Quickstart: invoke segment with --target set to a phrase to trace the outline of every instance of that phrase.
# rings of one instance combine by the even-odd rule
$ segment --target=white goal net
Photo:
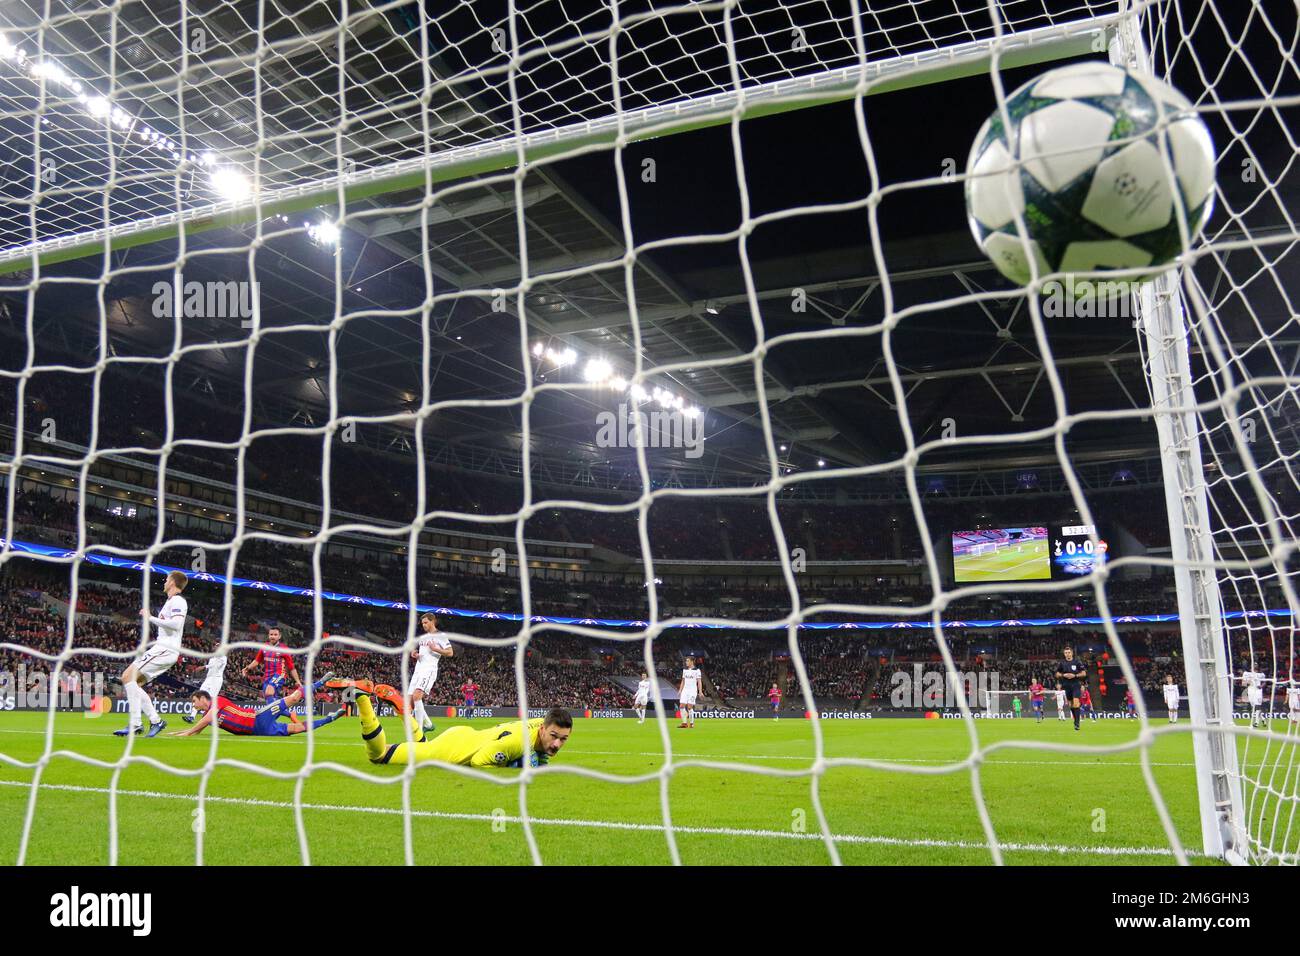
[[[420,612],[436,608],[451,640],[489,656],[519,717],[561,702],[528,657],[540,639],[601,641],[653,676],[686,628],[766,629],[787,639],[792,704],[809,712],[814,758],[796,771],[753,760],[674,757],[674,702],[651,680],[662,762],[636,779],[560,760],[509,777],[467,767],[457,772],[513,790],[532,862],[545,862],[529,816],[529,789],[548,776],[609,784],[658,781],[661,834],[672,862],[682,862],[669,782],[684,766],[807,779],[814,832],[835,864],[842,854],[819,791],[831,768],[968,775],[988,858],[1002,863],[1007,842],[986,803],[980,763],[1002,747],[1134,755],[1172,860],[1205,853],[1241,862],[1294,865],[1300,857],[1300,725],[1286,719],[1288,692],[1300,684],[1294,632],[1300,363],[1296,9],[1260,0],[995,0],[715,2],[420,4],[374,0],[305,3],[13,0],[0,9],[0,316],[4,329],[1,566],[15,595],[38,567],[64,576],[59,628],[0,633],[0,659],[61,675],[87,663],[114,672],[139,656],[150,629],[123,643],[105,622],[126,603],[159,608],[164,568],[183,568],[196,586],[183,662],[193,674],[215,655],[273,649],[247,622],[267,595],[298,603],[283,620],[304,683],[349,667],[409,687]],[[1173,573],[1180,626],[1191,720],[1172,726],[1139,693],[1134,738],[1111,746],[983,739],[965,699],[955,706],[970,733],[967,756],[940,768],[828,753],[818,709],[817,625],[918,621],[954,682],[959,668],[941,621],[999,586],[949,584],[930,463],[1045,449],[1060,492],[1090,527],[1096,503],[1074,440],[1121,424],[1158,433],[1168,549],[1117,558],[1087,580],[1109,653],[1129,687],[1145,686],[1109,602],[1110,577],[1138,567]],[[1094,365],[1118,383],[1109,406],[1077,398],[1082,360],[1053,358],[1093,320],[1045,318],[1035,290],[937,286],[926,243],[893,244],[880,211],[937,194],[960,210],[962,169],[910,161],[912,146],[869,119],[878,97],[979,79],[987,95],[952,141],[966,141],[1031,71],[1082,56],[1160,75],[1184,93],[1214,132],[1219,182],[1213,219],[1177,268],[1134,299],[1129,347]],[[826,482],[893,481],[923,587],[904,604],[885,594],[819,603],[801,597],[799,546],[782,502]],[[1050,403],[1048,428],[947,432],[916,414],[925,360],[894,353],[909,324],[936,328],[956,309],[983,310],[997,326],[1004,303],[1023,334],[995,364],[1023,378],[1015,399],[993,387],[1016,423],[1033,400]],[[689,600],[661,595],[654,514],[677,514],[678,562],[723,538],[690,516],[748,498],[780,566],[773,613],[695,614]],[[849,200],[761,207],[747,130],[765,118],[840,103],[854,111],[860,181]],[[625,474],[602,455],[551,447],[558,395],[595,410],[615,400],[756,429],[742,481],[736,452],[710,477],[666,468],[634,415]],[[212,778],[227,767],[285,780],[284,772],[227,758],[215,731],[201,767],[176,765],[131,736],[108,765],[58,735],[52,700],[35,758],[0,751],[0,768],[24,772],[18,861],[25,863],[53,764],[65,759],[108,770],[108,862],[117,862],[119,775],[140,764],[197,780],[200,818]],[[854,268],[872,281],[855,305],[837,299],[844,276],[824,281],[818,321],[791,321],[788,286],[754,268],[753,237],[836,216],[855,216]],[[538,568],[569,563],[575,544],[546,522],[556,513],[582,514],[597,548],[605,528],[633,529],[640,614],[608,613],[564,610]],[[728,131],[724,190],[737,215],[723,228],[681,228],[700,192],[664,190],[656,203],[679,209],[647,231],[632,196],[660,176],[652,145],[710,128]],[[303,862],[310,862],[305,787],[325,772],[402,788],[404,858],[416,863],[410,792],[418,771],[375,775],[360,750],[324,750],[309,726],[291,801]],[[873,394],[898,443],[896,455],[836,454],[837,413],[806,412],[822,392]],[[1167,735],[1194,735],[1201,839],[1176,831],[1150,753]],[[366,446],[406,453],[411,498],[399,504],[336,490]],[[731,295],[696,299],[657,262],[726,247]],[[829,382],[808,379],[782,356],[871,346],[880,360]],[[442,476],[495,470],[519,495],[468,509]],[[517,577],[517,603],[505,608],[474,600],[470,560]],[[614,169],[608,203],[573,198],[564,164],[582,161]],[[36,486],[68,503],[64,538],[34,542]],[[277,460],[301,456],[319,466],[318,482],[276,485]],[[1264,724],[1243,723],[1246,672],[1262,674]],[[330,623],[344,604],[368,605],[379,623],[341,633]],[[85,594],[84,574],[108,567],[131,581]],[[1078,582],[1037,581],[1022,592],[1048,601]],[[1135,360],[1150,391],[1131,390],[1115,367]],[[195,417],[193,401],[234,416],[219,428]],[[138,510],[147,533],[124,532],[122,509]],[[800,467],[786,447],[799,441],[812,456]],[[195,826],[195,861],[204,862],[206,834]],[[623,498],[584,493],[605,483]],[[144,382],[162,398],[144,409]]]

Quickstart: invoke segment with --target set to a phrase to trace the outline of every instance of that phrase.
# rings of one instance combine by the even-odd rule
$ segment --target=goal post
[[[1223,610],[1215,568],[1208,499],[1192,381],[1186,328],[1177,281],[1168,274],[1142,288],[1140,314],[1147,351],[1147,372],[1160,446],[1168,518],[1190,720],[1193,727],[1193,745],[1203,848],[1206,854],[1239,863],[1245,860],[1240,838],[1244,828],[1236,740],[1233,731],[1231,677],[1223,626]]]
[[[1293,813],[1296,796],[1286,779],[1275,781],[1277,766],[1294,762],[1294,745],[1275,748],[1271,739],[1252,770],[1250,739],[1241,740],[1233,717],[1235,654],[1245,650],[1256,667],[1252,618],[1263,618],[1274,671],[1289,680],[1295,665],[1294,637],[1285,659],[1279,662],[1270,619],[1283,597],[1293,620],[1297,610],[1285,555],[1279,556],[1279,529],[1286,534],[1287,505],[1298,485],[1289,462],[1294,453],[1276,434],[1270,434],[1276,456],[1256,463],[1243,441],[1241,419],[1296,401],[1295,363],[1288,370],[1265,333],[1267,366],[1239,354],[1217,313],[1223,300],[1214,299],[1224,278],[1235,292],[1238,280],[1228,271],[1226,257],[1209,256],[1213,285],[1206,290],[1194,273],[1195,257],[1140,288],[1133,296],[1160,456],[1193,747],[1203,853],[1235,864],[1295,861],[1287,849],[1290,826],[1282,836],[1282,853],[1273,851],[1277,819],[1265,824],[1265,806],[1276,814]],[[1168,41],[1169,21],[1152,17],[1175,14],[1172,5],[1127,5],[1133,9],[1112,38],[1109,54],[1112,63],[1140,72],[1153,73],[1152,45]],[[1283,252],[1260,255],[1255,277],[1277,282]],[[1205,369],[1199,376],[1192,363],[1192,341],[1199,346]],[[1244,594],[1233,568],[1244,566],[1251,583]],[[1247,812],[1260,792],[1266,795],[1256,812]],[[1166,73],[1173,69],[1166,49],[1162,66]],[[1189,310],[1183,283],[1196,308]],[[1230,625],[1228,610],[1242,621]],[[1237,220],[1241,211],[1229,208],[1228,214]],[[1180,50],[1190,38],[1178,37]]]

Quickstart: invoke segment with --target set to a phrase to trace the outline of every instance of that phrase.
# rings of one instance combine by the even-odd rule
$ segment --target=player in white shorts
[[[1243,673],[1242,680],[1247,684],[1247,701],[1251,709],[1251,727],[1258,726],[1264,722],[1259,709],[1264,704],[1263,685],[1264,676],[1261,672],[1248,671]]]
[[[1178,718],[1180,694],[1178,686],[1174,682],[1173,675],[1169,673],[1166,677],[1166,682],[1163,686],[1162,691],[1168,714],[1168,722],[1176,723]]]
[[[1300,687],[1292,686],[1287,692],[1286,696],[1290,721],[1300,723]]]
[[[140,733],[142,729],[142,713],[149,718],[150,724],[147,737],[155,737],[166,725],[143,686],[170,669],[179,659],[185,622],[188,612],[187,601],[181,595],[188,582],[187,576],[181,571],[172,571],[167,576],[164,587],[167,599],[157,617],[151,616],[146,607],[141,610],[142,617],[156,628],[158,638],[147,646],[143,654],[125,670],[121,678],[128,702],[129,721],[127,727],[113,732],[118,736]]]
[[[414,653],[416,664],[411,678],[410,689],[411,712],[424,730],[433,729],[433,722],[428,717],[423,700],[431,694],[438,675],[439,662],[444,657],[453,657],[454,653],[451,643],[438,632],[436,616],[432,613],[425,613],[421,618],[422,633]]]
[[[682,723],[678,726],[682,728],[693,727],[695,721],[694,710],[702,680],[702,673],[696,666],[693,658],[687,657],[686,664],[679,686],[679,699],[682,710]]]
[[[642,671],[640,681],[638,685],[633,705],[639,719],[638,723],[644,723],[650,691],[650,681],[646,671]]]
[[[1066,698],[1064,689],[1058,686],[1054,693],[1058,716],[1058,720],[1067,720],[1066,709]]]
[[[224,681],[224,675],[227,665],[227,656],[219,653],[208,660],[204,679],[200,686],[200,691],[208,695],[210,699],[215,701],[221,693]],[[190,711],[181,718],[187,723],[193,723],[197,716],[192,707]]]

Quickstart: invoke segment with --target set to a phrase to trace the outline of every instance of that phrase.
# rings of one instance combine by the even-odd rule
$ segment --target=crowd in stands
[[[237,576],[305,587],[313,586],[318,557],[323,590],[396,598],[406,590],[407,560],[396,542],[389,551],[374,551],[364,560],[341,554],[342,545],[291,544],[246,537],[240,545],[234,570]],[[753,620],[779,620],[791,613],[791,598],[784,578],[773,568],[764,578],[739,570],[732,578],[720,572],[704,575],[667,566],[656,587],[659,617],[717,616]],[[535,575],[530,578],[531,612],[546,615],[642,620],[649,617],[649,594],[639,566],[619,572],[589,572],[562,580]],[[893,572],[878,576],[862,569],[855,573],[796,575],[800,603],[805,610],[829,603],[885,608],[885,613],[812,614],[814,620],[889,619],[901,616],[905,608],[924,609],[936,599],[931,586]],[[997,593],[957,599],[945,597],[944,618],[956,620],[1091,617],[1100,615],[1093,587],[1085,583],[1065,591],[1004,590]],[[452,593],[476,599],[467,606],[512,613],[523,612],[518,573],[490,574],[486,566],[446,562],[434,573],[417,570],[417,601],[450,605]],[[15,495],[14,537],[57,546],[75,546],[78,521],[76,504],[30,489]],[[1142,614],[1172,610],[1172,575],[1162,568],[1148,578],[1111,577],[1105,585],[1109,611],[1112,615]],[[152,544],[156,530],[152,521],[99,511],[85,516],[87,545],[141,552]],[[193,569],[193,546],[186,544],[155,550],[156,563]],[[205,569],[218,574],[227,571],[230,543],[214,539],[206,550]],[[1282,607],[1286,600],[1278,587],[1270,583],[1264,590],[1241,589],[1240,596],[1248,601]],[[199,529],[178,526],[174,520],[165,525],[165,539],[204,540]],[[1237,591],[1227,592],[1228,610],[1235,610]]]
[[[194,440],[238,444],[243,417],[235,410],[188,393],[173,396],[173,445],[165,458],[173,492],[213,501],[212,513],[235,511],[231,494],[211,487],[199,495],[183,473],[234,486],[242,476],[247,512],[258,513],[258,494],[277,495],[297,502],[318,528],[323,501],[321,435],[277,435],[252,439],[241,458],[235,450],[193,444]],[[942,553],[951,530],[969,525],[981,505],[926,495],[923,504],[929,534],[920,533],[910,502],[845,505],[781,499],[777,507],[787,549],[802,548],[810,561],[921,559],[927,536]],[[92,405],[93,376],[44,373],[26,383],[23,420],[28,453],[69,455],[67,451],[41,443],[42,422],[53,420],[59,441],[85,445],[90,441],[91,407],[99,408],[97,449],[159,447],[168,428],[160,382],[110,367],[100,379],[98,405]],[[652,557],[671,560],[776,561],[779,547],[764,497],[708,499],[659,498],[649,507],[648,530]],[[334,442],[328,476],[332,524],[344,522],[343,513],[385,522],[411,523],[419,511],[417,470],[410,454]],[[633,557],[641,553],[636,512],[604,513],[584,510],[543,508],[526,520],[525,535],[535,541],[587,543]],[[522,507],[522,483],[439,470],[426,475],[423,511],[470,515],[508,515]],[[1097,491],[1092,506],[1099,521],[1120,521],[1146,545],[1157,549],[1168,544],[1159,490]],[[1001,514],[984,514],[984,526],[998,522],[1015,525],[1025,520],[1069,520],[1074,505],[1063,497],[1003,501]],[[441,515],[428,524],[457,533],[514,536],[514,520],[483,524]],[[16,390],[12,379],[0,379],[0,422],[16,422]],[[75,510],[54,509],[58,530],[76,531]],[[27,517],[39,524],[49,508],[29,501]],[[104,530],[96,529],[96,543],[123,546]],[[136,453],[135,458],[153,467],[160,455]],[[140,486],[151,494],[157,485],[151,474]],[[0,435],[0,454],[7,452],[12,436]],[[607,504],[627,503],[629,497],[595,499]],[[92,464],[90,478],[108,471]],[[535,501],[549,493],[535,487]]]
[[[775,682],[785,696],[787,707],[804,707],[797,671],[786,632],[678,631],[662,632],[652,644],[657,674],[667,684],[677,685],[685,658],[694,657],[704,673],[708,706],[754,706]],[[575,709],[631,706],[631,692],[643,666],[643,639],[633,634],[598,639],[540,629],[531,636],[523,654],[527,698],[537,706],[557,705]],[[800,631],[796,644],[815,699],[854,708],[886,705],[893,675],[919,664],[929,670],[942,670],[938,648],[930,631],[889,631],[858,634]],[[67,645],[66,578],[47,565],[10,559],[0,570],[0,645],[0,671],[47,669],[51,666],[25,649],[58,656]],[[945,631],[945,639],[959,672],[996,671],[1002,689],[1024,689],[1035,675],[1050,685],[1049,671],[1067,642],[1092,666],[1110,652],[1105,632],[1073,628],[1019,628],[989,632]],[[79,581],[71,655],[64,660],[65,671],[105,673],[111,684],[141,645],[140,596],[120,571],[98,571]],[[312,661],[316,677],[327,671],[402,686],[406,614],[374,608],[328,604],[321,626],[323,645]],[[461,685],[474,682],[477,706],[508,707],[517,704],[516,629],[498,622],[444,618],[441,629],[452,634],[456,655],[443,661],[432,702],[437,706],[461,704]],[[262,642],[270,622],[282,628],[287,647],[305,649],[316,629],[311,609],[298,600],[255,592],[232,592],[230,641]],[[1124,629],[1121,638],[1142,690],[1155,697],[1168,672],[1183,686],[1180,634],[1170,628]],[[202,681],[206,655],[215,650],[221,633],[221,589],[193,580],[186,594],[192,612],[184,646],[201,656],[183,658],[173,675],[195,686]],[[1258,668],[1277,680],[1300,679],[1300,659],[1293,652],[1288,628],[1234,634],[1239,669]],[[237,699],[258,699],[257,675],[240,676],[256,648],[230,650],[225,693]],[[298,670],[305,679],[308,659],[305,652],[298,657]]]
[[[780,621],[791,613],[791,597],[783,575],[743,565],[776,561],[778,544],[765,498],[665,498],[654,501],[646,519],[653,557],[663,560],[743,562],[735,571],[658,565],[654,586],[658,617],[719,617],[742,621]],[[879,561],[882,567],[795,575],[800,606],[813,621],[927,619],[907,612],[933,603],[935,590],[903,562],[923,556],[923,540],[909,502],[850,505],[781,500],[776,507],[787,549],[802,548],[808,561]],[[0,513],[0,536],[58,546],[141,551],[159,540],[203,543],[207,572],[226,574],[232,525],[214,523],[223,506],[216,488],[188,490],[216,496],[208,524],[169,510],[160,530],[155,513],[143,503],[85,511],[48,484],[35,484],[16,492],[12,524]],[[342,534],[327,544],[243,538],[233,573],[241,577],[311,587],[318,580],[325,590],[402,599],[407,595],[406,537],[370,545],[365,559],[343,552],[358,542]],[[659,675],[675,684],[687,653],[700,657],[709,696],[719,703],[761,699],[774,682],[793,700],[799,687],[785,632],[687,632],[674,629],[654,642]],[[641,663],[641,644],[613,642],[599,649],[589,640],[543,631],[529,642],[524,670],[529,699],[571,707],[626,706]],[[802,632],[798,640],[814,695],[866,707],[879,700],[896,665],[939,658],[931,631]],[[292,499],[306,518],[322,507],[320,437],[281,436],[253,440],[240,463],[235,452],[180,443],[166,455],[169,473],[185,472]],[[333,526],[343,511],[377,521],[410,522],[417,516],[416,469],[410,457],[340,444],[332,450],[329,483]],[[67,665],[119,673],[142,638],[137,577],[79,564],[74,647],[120,653],[119,659],[78,654]],[[69,636],[59,603],[70,595],[69,568],[13,555],[0,565],[0,642],[58,654]],[[531,575],[529,610],[534,614],[643,620],[650,618],[650,590],[639,566],[594,560],[590,569],[561,577]],[[1025,681],[1069,639],[1105,651],[1105,636],[1073,628],[1058,632],[1009,626],[995,632],[946,632],[953,654],[965,669],[997,668],[1004,682]],[[98,448],[157,446],[168,425],[157,383],[113,372],[101,382]],[[517,573],[490,574],[484,566],[445,559],[416,571],[416,602],[510,613],[523,612]],[[524,530],[530,541],[586,545],[636,558],[641,552],[637,513],[544,508],[529,517]],[[24,411],[27,451],[41,447],[36,429],[53,415],[62,441],[86,445],[90,438],[90,376],[42,374],[27,382]],[[1088,586],[1064,591],[1014,590],[943,602],[946,620],[1018,619],[1098,616],[1095,592]],[[459,686],[472,677],[485,706],[512,706],[517,696],[514,646],[482,647],[462,642],[442,667],[437,703],[457,703]],[[509,514],[522,504],[519,484],[442,472],[425,486],[424,509],[471,515]],[[309,603],[234,588],[230,606],[231,639],[258,640],[269,620],[291,629],[300,648],[317,632]],[[1093,510],[1156,550],[1169,544],[1162,493],[1130,489],[1098,494]],[[323,631],[396,648],[408,633],[406,614],[326,602]],[[1112,615],[1172,611],[1173,578],[1166,569],[1155,569],[1150,577],[1112,576],[1105,585]],[[1175,632],[1125,630],[1124,639],[1142,688],[1152,691],[1169,671],[1181,676]],[[236,443],[243,423],[230,409],[178,395],[173,403],[175,436]],[[401,656],[327,644],[317,668],[364,672],[382,682],[401,684]],[[186,646],[211,651],[226,611],[222,589],[196,581],[190,597],[192,623]],[[1238,670],[1260,661],[1292,661],[1296,654],[1276,631],[1233,631]],[[942,551],[948,531],[971,523],[973,503],[926,498],[924,505],[930,540]],[[486,524],[439,516],[428,524],[463,537],[468,549],[490,551],[483,534],[514,535],[514,521]],[[1070,512],[1064,499],[1005,502],[1003,514],[982,516],[985,524],[1014,525],[1030,511]],[[1228,590],[1226,610],[1284,606],[1284,594],[1270,581],[1262,589]],[[482,638],[508,638],[514,625],[454,618],[443,627]],[[170,544],[153,552],[157,564],[194,568],[193,544]],[[257,688],[237,675],[254,651],[237,650],[227,671],[235,692],[255,697]],[[0,421],[16,421],[14,381],[1,379]],[[1228,501],[1224,521],[1246,527],[1261,517]],[[13,648],[0,648],[0,670],[37,660]],[[881,612],[816,613],[821,604],[876,606]],[[1272,490],[1284,515],[1300,511],[1293,492]],[[204,662],[191,659],[180,668],[180,677],[198,682]]]

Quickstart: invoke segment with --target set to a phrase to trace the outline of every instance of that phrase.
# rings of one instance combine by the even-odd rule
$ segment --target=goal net
[[[637,671],[652,679],[648,720],[663,758],[638,775],[560,758],[516,775],[456,767],[460,776],[499,785],[516,809],[463,812],[526,833],[527,859],[545,862],[530,794],[559,784],[600,788],[653,784],[657,834],[674,864],[693,821],[674,812],[670,783],[683,767],[799,779],[808,786],[809,834],[832,863],[868,839],[836,830],[821,797],[829,774],[844,769],[968,776],[986,859],[1016,850],[983,790],[981,762],[1017,744],[1054,754],[1134,755],[1157,824],[1160,854],[1296,864],[1297,724],[1273,718],[1258,728],[1233,718],[1244,672],[1262,673],[1264,710],[1280,712],[1297,681],[1297,11],[1257,0],[927,0],[502,4],[13,1],[0,10],[1,568],[14,624],[0,637],[0,664],[49,673],[49,687],[117,673],[145,650],[152,627],[121,630],[160,604],[172,568],[186,571],[190,620],[176,677],[196,686],[211,658],[271,651],[267,620],[277,621],[304,684],[331,671],[410,690],[423,611],[478,668],[448,662],[440,681],[467,705],[476,683],[520,718],[631,696]],[[865,693],[834,641],[902,620],[924,636],[955,683],[952,610],[1006,590],[954,583],[942,568],[948,530],[967,525],[939,510],[937,478],[1042,453],[1007,496],[1050,483],[1091,528],[1098,468],[1116,476],[1130,449],[1076,455],[1078,435],[1146,428],[1158,454],[1167,547],[1114,559],[1084,580],[1109,652],[1130,687],[1151,676],[1129,659],[1110,577],[1143,568],[1171,576],[1191,721],[1172,726],[1138,694],[1139,732],[1107,745],[988,737],[962,699],[970,746],[939,769],[828,746],[818,701]],[[1044,316],[1037,290],[977,285],[923,237],[894,243],[880,212],[932,196],[960,211],[962,171],[869,117],[878,99],[982,82],[983,100],[953,141],[967,142],[1032,71],[1077,58],[1109,60],[1166,79],[1194,103],[1214,134],[1220,187],[1207,231],[1175,268],[1132,300],[1129,339],[1108,356],[1053,357],[1091,333]],[[117,863],[122,800],[141,766],[193,784],[194,860],[218,837],[201,824],[231,768],[284,783],[304,863],[324,778],[382,786],[408,863],[419,860],[420,822],[459,813],[416,808],[417,767],[377,773],[353,735],[328,747],[309,719],[300,761],[291,769],[223,755],[228,740],[213,731],[198,765],[129,735],[108,761],[66,733],[55,694],[37,731],[38,747],[0,738],[0,796],[15,808],[17,862],[28,862],[47,802],[70,787],[106,797],[106,862]],[[779,676],[808,715],[813,756],[795,769],[722,751],[679,755],[670,700],[687,656],[704,655],[701,708],[723,706],[727,687],[715,687],[707,654],[689,642],[704,629],[785,640],[781,662],[735,672],[764,684]],[[920,585],[896,594],[802,594],[803,551],[790,501],[849,507],[888,484],[901,525],[855,531],[908,555]],[[856,176],[851,199],[756,205],[760,162],[745,145],[755,122],[839,103],[853,112]],[[955,380],[898,339],[945,316],[983,313],[1003,341],[976,378],[988,383],[1014,424],[947,432],[966,380],[941,403],[921,402],[921,385]],[[758,235],[854,216],[848,266],[805,282],[758,270],[750,250]],[[662,588],[660,575],[705,556],[776,563],[773,611],[715,610],[714,596]],[[1193,737],[1199,832],[1179,831],[1151,751]],[[726,182],[690,187],[692,164],[664,167],[651,146],[721,129]],[[563,448],[554,436],[575,418],[626,402],[645,411],[615,429],[628,460],[614,463],[599,433]],[[627,531],[637,589],[586,577],[591,554]],[[724,247],[729,293],[697,298],[675,274]],[[725,446],[696,469],[689,444],[695,419],[750,444]],[[736,213],[724,227],[679,225],[723,190]],[[628,693],[586,677],[592,648],[632,680]],[[808,353],[878,357],[820,380]],[[844,420],[876,415],[897,445],[883,453]],[[609,197],[573,189],[573,177],[613,168]],[[1075,582],[1034,581],[1016,593],[1059,602]],[[654,229],[638,220],[645,185],[660,183]],[[670,467],[657,444],[661,425],[687,447]],[[67,761],[101,772],[94,785],[63,783]],[[815,404],[828,395],[873,395],[876,405]],[[486,574],[514,579],[509,607]],[[556,686],[582,683],[585,696],[557,700]],[[1029,429],[1027,409],[1045,407],[1048,425]],[[391,743],[420,732],[388,722]],[[989,376],[1005,372],[1017,385],[1003,390]]]

